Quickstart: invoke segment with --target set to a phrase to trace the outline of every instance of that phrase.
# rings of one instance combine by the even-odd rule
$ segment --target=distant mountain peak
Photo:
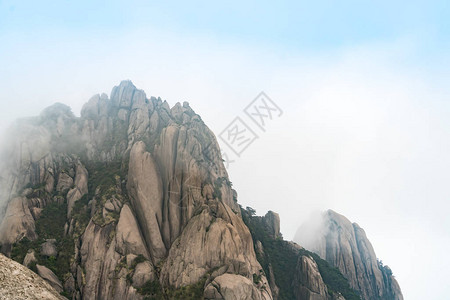
[[[360,291],[362,298],[368,300],[402,300],[403,298],[399,285],[392,275],[392,271],[386,266],[382,266],[377,259],[372,245],[367,238],[364,230],[358,224],[353,223],[344,216],[332,210],[328,210],[320,215],[315,215],[308,221],[303,224],[298,230],[294,239],[297,243],[314,252],[334,266],[338,268],[347,278],[354,289]]]

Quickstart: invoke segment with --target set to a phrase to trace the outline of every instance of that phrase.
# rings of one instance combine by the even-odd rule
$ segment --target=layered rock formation
[[[347,218],[331,210],[329,210],[317,218],[311,220],[300,227],[295,237],[295,241],[301,244],[308,249],[314,252],[334,266],[338,268],[349,281],[350,285],[356,290],[360,292],[362,298],[368,300],[382,299],[389,300],[402,300],[403,298],[400,288],[389,267],[383,265],[378,261],[373,248],[363,229],[355,223],[352,224]]]
[[[2,252],[28,265],[70,299],[141,299],[145,297],[174,298],[205,297],[209,299],[272,299],[271,290],[256,258],[250,232],[243,222],[214,135],[186,102],[172,107],[158,98],[148,97],[128,80],[111,90],[111,98],[104,94],[92,97],[81,111],[81,117],[75,117],[67,106],[58,104],[45,109],[40,116],[18,121],[10,131],[9,144],[3,149],[0,179],[1,203],[7,203],[0,227],[0,243]],[[258,284],[253,281],[253,276],[259,276]]]

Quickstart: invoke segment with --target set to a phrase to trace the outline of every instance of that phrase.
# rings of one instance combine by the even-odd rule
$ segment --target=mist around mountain
[[[362,299],[367,299],[404,300],[400,287],[395,278],[392,271],[387,265],[383,265],[382,261],[377,258],[373,247],[366,235],[364,230],[356,223],[352,223],[345,217],[331,210],[321,213],[317,213],[311,216],[309,220],[299,227],[294,239],[298,243],[317,254],[339,270],[348,280],[351,287],[360,293]]]
[[[324,254],[311,252],[292,242],[284,241],[280,232],[280,217],[270,210],[264,217],[257,217],[251,208],[243,209],[238,203],[238,193],[233,188],[224,165],[216,138],[187,102],[174,104],[173,108],[160,98],[148,97],[128,80],[112,89],[111,95],[94,95],[83,107],[80,117],[76,117],[67,106],[59,103],[45,109],[39,116],[18,120],[8,132],[9,137],[1,149],[0,186],[0,201],[2,208],[0,223],[0,251],[38,274],[59,294],[69,299],[291,299],[304,300],[359,299],[366,296],[365,291],[343,270]],[[358,273],[358,279],[371,282],[372,274]]]

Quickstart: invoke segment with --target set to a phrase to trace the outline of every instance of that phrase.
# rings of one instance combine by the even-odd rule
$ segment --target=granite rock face
[[[300,227],[296,234],[295,241],[310,250],[314,252],[334,266],[338,268],[341,272],[348,280],[352,288],[360,292],[362,298],[368,300],[376,299],[395,300],[402,300],[403,298],[400,288],[389,267],[383,265],[378,261],[373,248],[364,231],[358,224],[352,223],[345,217],[331,210],[328,210],[318,218],[311,220]]]
[[[268,211],[264,217],[264,221],[270,233],[275,239],[279,238],[283,238],[280,232],[280,218],[278,214],[272,211]]]
[[[76,117],[66,105],[56,104],[44,110],[40,116],[17,121],[10,131],[9,143],[1,149],[0,184],[0,243],[1,251],[32,266],[37,257],[42,257],[36,266],[38,273],[60,291],[64,291],[72,299],[143,299],[150,296],[167,297],[185,287],[204,282],[201,293],[211,293],[212,281],[220,285],[219,295],[225,293],[227,299],[272,299],[271,291],[255,255],[252,238],[240,215],[240,209],[223,163],[215,136],[186,102],[170,107],[167,102],[155,97],[149,98],[129,81],[124,81],[112,90],[110,98],[105,94],[93,96],[83,107],[80,117]],[[263,278],[257,283],[253,282],[253,273]],[[27,250],[35,249],[37,253],[27,255]]]
[[[3,221],[0,225],[0,244],[5,245],[10,245],[25,237],[31,240],[35,240],[37,237],[35,231],[35,226],[34,219],[30,211],[28,204],[27,198],[23,197],[14,197],[9,203],[6,212],[4,216]]]
[[[217,277],[206,287],[204,299],[213,300],[225,299],[236,300],[240,300],[263,299],[258,291],[254,286],[252,282],[247,278],[240,275],[224,274]]]
[[[46,281],[40,281],[51,291],[36,291],[36,296],[47,299],[60,299],[55,290],[74,300],[89,299],[249,299],[260,300],[281,299],[289,288],[288,299],[343,300],[341,295],[328,289],[316,260],[300,246],[282,239],[279,214],[270,211],[263,217],[254,217],[260,228],[259,232],[250,231],[243,212],[237,202],[237,192],[233,190],[215,136],[186,102],[171,106],[159,98],[149,97],[129,81],[123,81],[108,94],[95,95],[83,106],[80,117],[76,117],[66,105],[56,104],[46,109],[38,116],[17,121],[10,130],[8,141],[0,150],[0,251],[36,271]],[[354,268],[342,270],[354,287],[372,295],[401,295],[400,290],[389,268],[377,264],[373,251],[362,229],[335,217],[339,230],[331,226],[331,231],[344,236],[328,238],[334,253],[320,247],[316,250],[338,267]],[[19,269],[27,285],[37,278],[31,271]],[[0,295],[10,295],[11,289],[0,281]],[[279,266],[289,268],[290,272],[287,280]],[[264,238],[256,239],[262,232]],[[336,241],[346,241],[342,246]],[[320,241],[328,241],[325,235]]]
[[[298,299],[313,300],[328,300],[328,295],[327,288],[318,269],[316,262],[310,257],[306,256],[302,256],[298,258],[297,269],[295,275],[298,277],[293,281],[298,282],[304,284],[298,284],[294,292]]]
[[[264,216],[256,216],[252,208],[247,207],[241,214],[244,221],[253,235],[255,251],[258,259],[261,263],[274,299],[313,300],[345,300],[344,295],[349,300],[353,300],[360,299],[353,289],[351,289],[347,280],[337,271],[326,262],[313,253],[293,242],[283,240],[274,228],[279,228],[279,221],[278,214],[270,211]],[[254,276],[255,282],[260,280],[257,272]]]
[[[37,273],[45,280],[58,292],[62,292],[63,288],[61,283],[57,276],[49,269],[47,267],[36,264],[37,272]]]
[[[20,264],[0,254],[0,299],[9,300],[36,300],[40,299],[57,300],[65,299],[43,279],[39,276]]]

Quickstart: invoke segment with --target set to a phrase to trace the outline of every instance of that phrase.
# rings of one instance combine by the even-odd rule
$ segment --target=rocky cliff
[[[282,239],[279,231],[280,225],[280,221],[277,214],[270,211],[264,216],[260,217],[254,215],[255,211],[251,208],[247,208],[241,212],[244,221],[251,231],[254,242],[256,255],[267,277],[274,299],[299,300],[356,300],[360,298],[356,292],[351,288],[347,279],[335,268],[330,265],[316,254],[308,251],[294,242],[289,242]],[[258,276],[253,279],[258,282]]]
[[[329,209],[327,212],[311,220],[300,227],[295,237],[295,241],[301,244],[308,249],[314,252],[334,266],[337,267],[348,280],[352,288],[360,292],[362,298],[368,300],[382,299],[387,300],[402,300],[403,298],[400,288],[389,267],[383,266],[381,262],[377,260],[374,250],[363,229],[355,223],[352,224],[347,218]]]
[[[37,117],[19,120],[9,132],[10,137],[3,149],[0,179],[1,203],[5,204],[0,229],[0,243],[2,252],[27,265],[66,297],[73,299],[142,299],[149,297],[166,299],[272,299],[271,290],[255,254],[252,237],[241,217],[215,137],[187,102],[170,107],[166,102],[154,97],[149,98],[129,81],[125,81],[112,90],[110,98],[105,94],[93,96],[84,106],[79,117],[75,117],[68,106],[56,104],[46,109]],[[253,279],[254,275],[261,279],[256,283]]]
[[[80,117],[76,117],[66,105],[58,104],[46,108],[39,116],[18,120],[9,131],[9,137],[0,150],[0,251],[29,268],[17,268],[12,282],[0,286],[0,293],[9,293],[21,277],[25,286],[32,285],[38,274],[53,297],[59,298],[58,293],[69,299],[150,299],[347,300],[361,299],[350,286],[360,290],[360,284],[369,284],[375,275],[383,291],[400,289],[386,267],[378,266],[379,273],[358,273],[353,278],[343,269],[349,280],[319,256],[292,242],[284,241],[280,232],[280,219],[277,213],[270,211],[264,216],[256,217],[252,208],[244,210],[237,204],[237,196],[227,175],[215,136],[186,102],[171,107],[159,98],[149,97],[129,81],[124,81],[112,90],[110,97],[105,94],[94,96],[83,106]],[[371,249],[370,243],[362,238],[364,231],[354,229],[355,247]],[[23,299],[33,299],[31,295],[26,294]],[[367,257],[360,253],[361,261]]]

